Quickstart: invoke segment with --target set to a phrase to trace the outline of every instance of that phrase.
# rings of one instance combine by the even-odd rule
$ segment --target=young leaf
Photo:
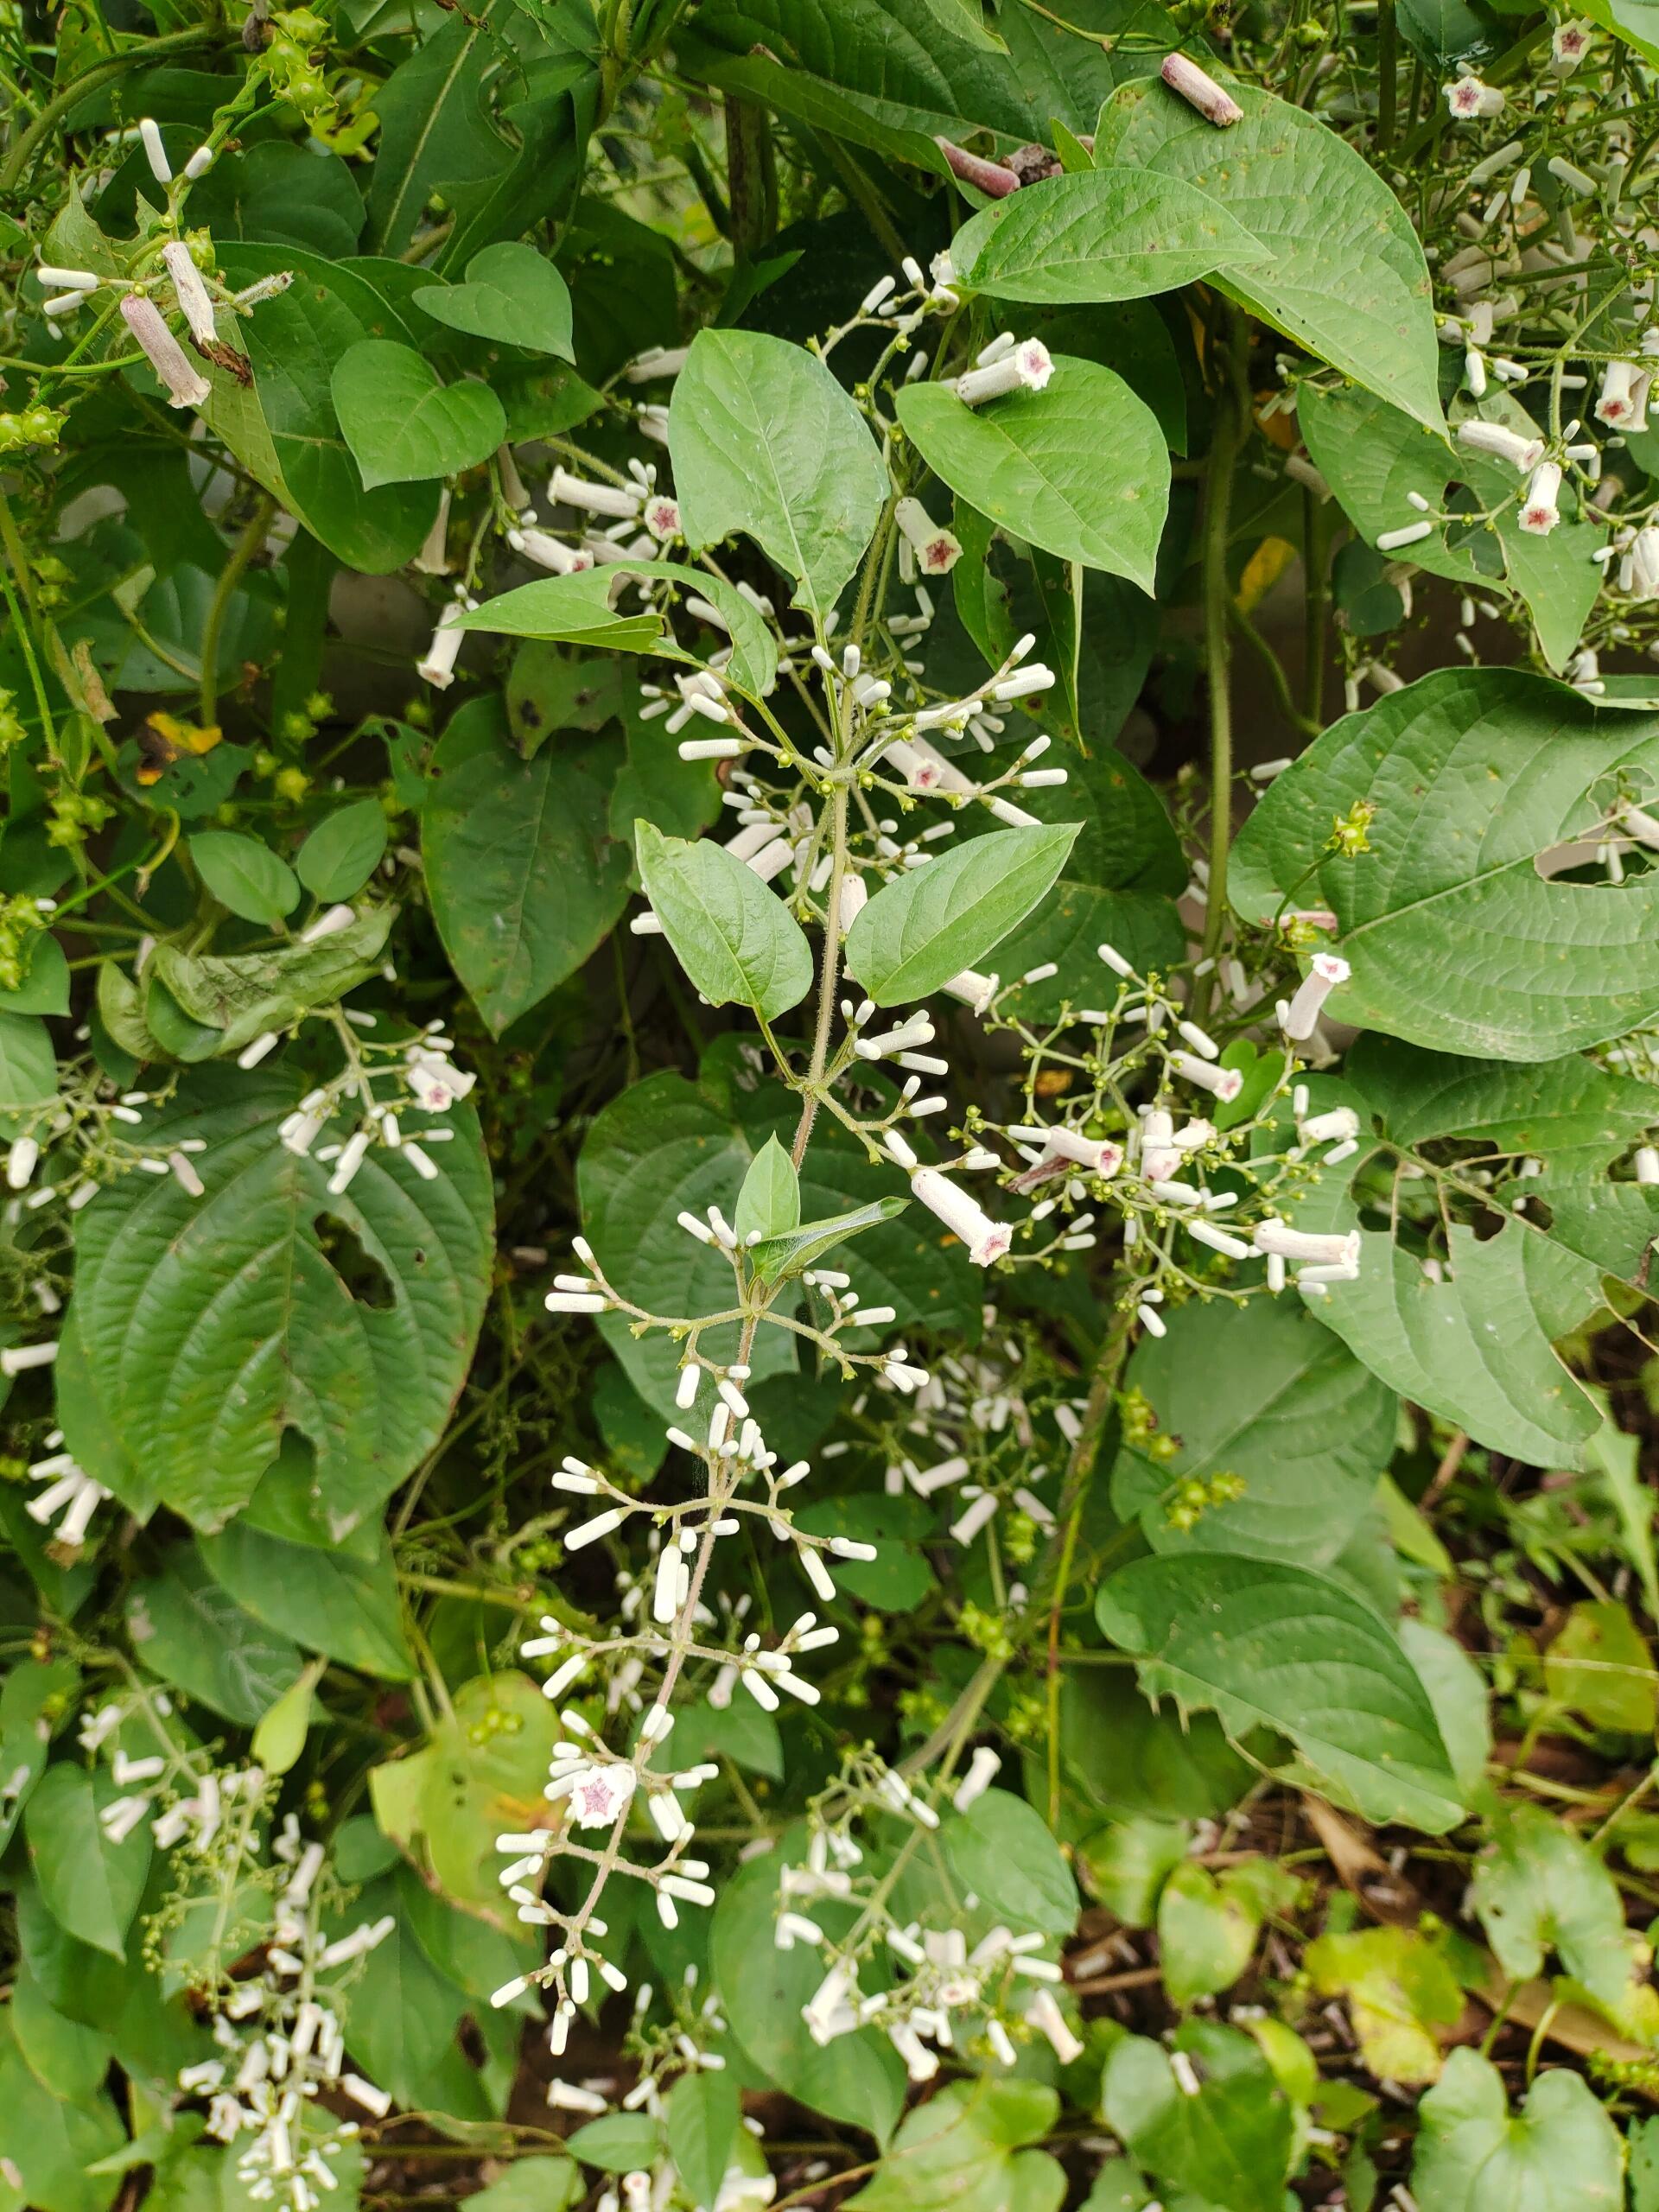
[[[875,1200],[868,1205],[830,1217],[805,1224],[794,1230],[766,1237],[750,1249],[751,1265],[761,1281],[769,1282],[803,1273],[834,1250],[838,1244],[862,1230],[894,1219],[906,1210],[908,1201],[896,1196]]]
[[[252,1758],[268,1775],[280,1776],[290,1770],[302,1753],[312,1715],[314,1692],[327,1662],[316,1660],[269,1707],[254,1728],[251,1741]]]
[[[1641,795],[1659,788],[1659,715],[1599,710],[1581,694],[1520,671],[1444,670],[1330,728],[1268,791],[1240,833],[1235,903],[1255,914],[1271,913],[1283,902],[1328,905],[1338,915],[1340,953],[1352,964],[1352,980],[1331,1003],[1338,1018],[1426,1046],[1478,1058],[1542,1061],[1611,1039],[1659,1014],[1659,874],[1618,887],[1546,879],[1539,856],[1594,830],[1621,776]],[[1331,822],[1363,802],[1373,807],[1365,849],[1349,858],[1331,850]]]
[[[941,1828],[939,1840],[963,1890],[974,1892],[995,1915],[1014,1925],[1063,1938],[1074,1930],[1079,1909],[1075,1880],[1046,1821],[1029,1802],[1008,1791],[995,1789],[985,1790],[964,1813],[953,1815]]]
[[[675,386],[669,422],[669,442],[686,539],[696,549],[740,531],[750,536],[797,585],[796,602],[823,616],[831,607],[868,547],[887,496],[887,474],[864,419],[824,364],[803,348],[767,334],[741,330],[704,330],[696,338]]]
[[[235,832],[207,830],[188,838],[189,853],[208,891],[238,918],[275,927],[296,906],[302,892],[293,870],[259,840]]]
[[[1056,2091],[1039,2082],[982,2075],[975,2081],[952,2082],[907,2115],[892,2149],[866,2187],[846,2202],[861,2212],[1055,2212],[1066,2190],[1064,2171],[1046,2151],[1033,2146],[1053,2128],[1059,2107]]]
[[[1189,2094],[1162,2047],[1147,2037],[1126,2036],[1112,2047],[1101,2088],[1103,2114],[1138,2163],[1168,2190],[1206,2205],[1226,2205],[1230,2212],[1280,2212],[1293,2151],[1293,2109],[1253,2039],[1236,2028],[1193,2022],[1178,2031],[1173,2044],[1193,2065],[1200,2086]]]
[[[1060,356],[1045,390],[1023,390],[971,409],[940,384],[920,383],[903,387],[896,399],[899,423],[928,466],[960,497],[1009,532],[1063,559],[1128,577],[1150,595],[1166,512],[1170,478],[1168,453],[1156,416],[1119,376],[1098,363]]]
[[[1101,1627],[1112,1641],[1137,1656],[1142,1688],[1150,1695],[1173,1694],[1183,1709],[1213,1709],[1235,1739],[1262,1726],[1279,1731],[1294,1744],[1320,1786],[1379,1823],[1399,1821],[1440,1834],[1462,1817],[1461,1800],[1427,1694],[1403,1650],[1383,1621],[1345,1586],[1303,1567],[1218,1554],[1193,1554],[1131,1561],[1101,1587],[1096,1605]]]
[[[1218,287],[1343,372],[1434,429],[1440,426],[1437,347],[1427,268],[1413,224],[1381,175],[1315,115],[1243,83],[1230,87],[1245,113],[1238,124],[1220,131],[1153,79],[1121,86],[1102,113],[1095,149],[1096,163],[1137,163],[1212,192],[1271,257],[1218,276]]]
[[[296,858],[295,871],[302,885],[318,899],[331,903],[349,899],[370,880],[384,854],[388,836],[385,811],[378,799],[365,798],[334,810],[310,831]]]
[[[641,823],[635,841],[644,889],[693,986],[713,1005],[742,1002],[768,1021],[802,1001],[812,985],[812,957],[804,933],[775,893],[751,870],[710,839],[691,842],[664,837],[652,824]]]
[[[423,356],[396,340],[372,339],[351,346],[334,365],[330,387],[341,429],[366,487],[450,477],[481,462],[499,446],[506,432],[502,404],[487,385],[468,378],[446,387]]]
[[[467,616],[467,628],[535,639],[570,639],[613,649],[645,651],[658,658],[691,662],[693,656],[664,639],[663,617],[654,611],[621,616],[610,608],[610,593],[618,576],[646,576],[674,583],[709,601],[721,616],[733,643],[727,674],[734,683],[758,697],[770,693],[775,682],[777,655],[772,632],[756,608],[728,582],[668,561],[628,558],[566,577],[548,577],[496,596]]]
[[[1522,1805],[1503,1817],[1475,1869],[1471,1903],[1504,1973],[1517,1982],[1539,1976],[1550,1951],[1558,1954],[1563,1968],[1614,2017],[1645,1976],[1639,1939],[1625,1929],[1624,1904],[1611,1873],[1582,1839],[1542,1808]]]
[[[119,1844],[110,1840],[99,1815],[123,1794],[108,1774],[66,1761],[52,1764],[37,1784],[25,1813],[24,1826],[30,1859],[46,1904],[58,1924],[82,1942],[118,1959],[126,1956],[126,1935],[142,1897],[150,1862],[151,1842],[148,1823],[141,1821]]]
[[[515,346],[573,362],[571,300],[567,284],[555,265],[534,248],[523,243],[504,242],[487,246],[468,263],[464,283],[426,286],[415,296],[415,303],[423,313],[451,328],[497,343]]]
[[[951,241],[952,263],[962,287],[1002,299],[1043,304],[1082,304],[1127,299],[1171,290],[1215,270],[1266,261],[1268,253],[1219,200],[1180,179],[1147,169],[1113,167],[1039,180],[971,218]]]
[[[760,1242],[780,1237],[798,1228],[800,1207],[798,1179],[789,1153],[775,1135],[769,1138],[749,1167],[738,1197],[734,1224],[739,1239],[747,1243],[752,1234]]]
[[[958,844],[945,855],[888,882],[859,913],[846,939],[846,969],[884,1007],[925,997],[964,969],[973,968],[1034,909],[1052,887],[1077,836],[1077,824],[1011,828]]]
[[[741,2099],[735,2082],[728,2072],[692,2071],[683,2075],[671,2091],[666,2102],[666,2131],[669,2151],[681,2181],[696,2204],[713,2206],[720,2194],[741,2120]]]

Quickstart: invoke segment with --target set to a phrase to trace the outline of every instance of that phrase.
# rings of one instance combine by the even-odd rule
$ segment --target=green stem
[[[1226,918],[1227,877],[1231,832],[1233,743],[1230,687],[1230,593],[1228,569],[1233,480],[1237,459],[1249,432],[1249,408],[1246,374],[1248,331],[1243,319],[1228,311],[1214,342],[1224,372],[1209,461],[1203,529],[1203,595],[1211,734],[1209,871],[1204,952],[1212,961],[1218,956]],[[1198,980],[1199,1020],[1209,996],[1213,969]]]
[[[268,494],[261,496],[249,521],[232,548],[217,584],[206,617],[201,639],[199,714],[201,728],[213,727],[218,713],[218,664],[219,639],[229,601],[238,582],[264,543],[277,503]]]
[[[1398,47],[1395,0],[1378,0],[1378,41],[1379,100],[1376,147],[1380,154],[1391,149],[1395,136],[1397,105]]]
[[[1329,651],[1330,594],[1329,561],[1332,523],[1319,494],[1308,489],[1304,492],[1305,643],[1304,691],[1306,715],[1316,732],[1323,727],[1325,665]]]

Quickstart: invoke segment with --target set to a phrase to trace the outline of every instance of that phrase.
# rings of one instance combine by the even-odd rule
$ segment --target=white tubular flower
[[[342,932],[353,925],[357,918],[355,909],[347,903],[339,902],[324,910],[300,934],[298,941],[304,944],[315,944]]]
[[[1277,1217],[1255,1224],[1251,1236],[1257,1252],[1288,1261],[1357,1269],[1362,1252],[1361,1235],[1357,1230],[1343,1234],[1300,1231]]]
[[[40,1147],[37,1141],[29,1136],[20,1136],[13,1141],[7,1154],[5,1173],[6,1186],[14,1191],[21,1191],[27,1186],[33,1175],[40,1156]]]
[[[102,280],[96,272],[41,262],[35,272],[42,286],[69,291],[88,293],[97,289]]]
[[[843,879],[840,888],[838,917],[840,931],[843,937],[859,913],[868,902],[868,892],[861,875],[850,871]]]
[[[1530,535],[1547,536],[1554,530],[1560,519],[1557,501],[1562,474],[1559,465],[1545,461],[1534,470],[1522,506],[1518,522],[1522,530]]]
[[[967,1192],[962,1190],[938,1170],[918,1166],[911,1175],[912,1193],[963,1241],[974,1264],[987,1267],[1007,1255],[1012,1243],[1012,1229],[992,1219]]]
[[[558,466],[554,468],[549,488],[552,500],[590,512],[625,520],[637,519],[640,512],[643,496],[636,490],[589,482]]]
[[[953,1796],[953,1805],[957,1813],[964,1813],[990,1786],[1001,1768],[1001,1756],[989,1747],[982,1745],[974,1751],[968,1771]]]
[[[25,1510],[38,1525],[48,1526],[56,1520],[56,1541],[77,1548],[83,1542],[96,1508],[111,1494],[86,1474],[68,1454],[59,1454],[30,1468],[32,1478],[47,1482],[48,1486],[25,1502]]]
[[[10,1379],[27,1370],[52,1364],[57,1357],[58,1345],[55,1339],[43,1343],[0,1349],[0,1374]]]
[[[1635,597],[1646,601],[1659,596],[1659,529],[1649,524],[1637,532],[1630,547],[1630,588]]]
[[[1628,426],[1635,414],[1634,387],[1641,372],[1637,364],[1628,361],[1612,361],[1606,365],[1593,411],[1597,419],[1611,428],[1620,429]]]
[[[172,173],[158,125],[152,118],[145,118],[140,120],[139,133],[143,150],[153,176],[157,182],[166,187],[172,181]]]
[[[424,658],[417,665],[416,673],[426,682],[441,690],[448,688],[453,681],[454,668],[466,632],[460,627],[463,610],[458,601],[452,601],[444,610],[435,630]]]
[[[592,569],[594,564],[594,556],[584,548],[572,548],[540,529],[515,529],[507,533],[509,544],[535,564],[557,575],[573,574]]]
[[[624,372],[626,382],[637,384],[677,377],[684,365],[689,352],[687,347],[668,348],[652,346],[643,352],[626,365]]]
[[[174,239],[162,249],[162,259],[171,278],[178,302],[193,336],[200,346],[213,343],[218,340],[212,298],[186,244]]]
[[[1380,534],[1376,541],[1376,550],[1389,553],[1402,550],[1425,539],[1432,534],[1433,524],[1427,519],[1420,520]]]
[[[1048,1128],[1046,1133],[1046,1148],[1051,1155],[1073,1161],[1098,1175],[1107,1178],[1115,1175],[1123,1164],[1123,1147],[1110,1139],[1090,1137],[1063,1125]]]
[[[1651,849],[1659,849],[1659,818],[1634,804],[1625,804],[1618,810],[1616,819],[1619,826],[1639,842]]]
[[[1344,1142],[1357,1137],[1359,1130],[1358,1114],[1353,1109],[1339,1108],[1304,1120],[1300,1125],[1299,1135],[1304,1144],[1317,1144],[1327,1141]]]
[[[1638,1147],[1633,1156],[1633,1167],[1635,1180],[1639,1185],[1649,1186],[1659,1185],[1659,1150],[1651,1146]]]
[[[440,577],[449,573],[451,566],[448,556],[447,540],[451,500],[450,487],[446,485],[442,491],[438,512],[420,550],[410,565],[419,573]]]
[[[645,500],[642,518],[647,531],[659,542],[664,543],[678,538],[682,532],[681,512],[677,501],[670,495],[652,493]]]
[[[560,1794],[568,1797],[572,1820],[580,1827],[607,1827],[613,1826],[630,1804],[639,1781],[636,1770],[631,1764],[618,1762],[610,1764],[581,1765],[573,1770],[567,1782],[562,1776]]]
[[[1238,1096],[1243,1088],[1243,1076],[1241,1070],[1221,1067],[1192,1053],[1175,1052],[1169,1056],[1168,1065],[1172,1072],[1216,1096],[1222,1103],[1228,1103]]]
[[[198,408],[211,397],[212,385],[190,361],[167,326],[166,321],[153,302],[139,294],[129,294],[120,301],[120,311],[134,338],[167,390],[168,404],[175,408]]]
[[[1185,54],[1174,51],[1166,57],[1160,73],[1164,83],[1217,128],[1230,127],[1243,119],[1243,109],[1214,79]]]
[[[949,529],[935,524],[920,501],[910,497],[898,500],[894,512],[894,521],[913,555],[918,569],[925,576],[942,576],[949,574],[961,556],[963,549],[957,537]]]
[[[983,1015],[1000,988],[1000,977],[995,974],[988,975],[968,969],[951,978],[942,987],[945,993],[965,1004],[977,1015]]]
[[[1081,2056],[1084,2047],[1071,2031],[1052,1993],[1045,1989],[1039,1991],[1027,2008],[1027,2018],[1049,2041],[1062,2065],[1070,2065]]]
[[[1289,1004],[1284,1023],[1284,1034],[1293,1041],[1304,1041],[1313,1035],[1321,1009],[1331,991],[1349,981],[1351,970],[1346,960],[1332,954],[1315,954],[1307,974]]]
[[[1557,26],[1552,35],[1550,67],[1552,73],[1560,76],[1570,74],[1584,59],[1592,43],[1590,25],[1574,19]]]
[[[1465,448],[1507,462],[1520,474],[1529,474],[1541,460],[1545,448],[1541,439],[1527,437],[1503,423],[1471,419],[1459,423],[1456,432],[1457,442]]]
[[[1053,363],[1045,345],[1039,340],[1030,339],[1018,344],[1002,356],[986,365],[974,367],[956,378],[951,389],[964,404],[973,408],[1019,390],[1043,391],[1052,375]]]
[[[1471,121],[1492,117],[1501,112],[1505,104],[1505,95],[1500,88],[1488,86],[1470,73],[1446,85],[1442,88],[1452,118],[1456,121]]]
[[[444,1113],[467,1096],[476,1083],[475,1074],[459,1070],[444,1057],[429,1052],[416,1046],[407,1055],[406,1080],[420,1109],[429,1114]]]

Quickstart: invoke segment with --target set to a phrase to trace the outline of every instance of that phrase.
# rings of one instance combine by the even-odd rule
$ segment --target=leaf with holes
[[[1659,715],[1599,709],[1580,693],[1518,671],[1473,670],[1438,672],[1332,726],[1269,789],[1240,833],[1235,906],[1255,918],[1288,903],[1330,906],[1352,979],[1330,1002],[1336,1018],[1459,1055],[1526,1062],[1545,1060],[1612,1039],[1659,1014],[1659,874],[1614,886],[1545,878],[1539,863],[1554,849],[1596,834],[1625,783],[1639,794],[1659,791]],[[1366,850],[1349,858],[1330,850],[1331,821],[1362,802],[1373,808]]]
[[[213,1529],[248,1500],[291,1426],[311,1440],[318,1489],[338,1539],[378,1504],[439,1437],[471,1357],[489,1281],[493,1210],[489,1172],[474,1115],[462,1108],[447,1117],[454,1141],[431,1148],[438,1175],[427,1181],[395,1149],[372,1149],[346,1193],[329,1195],[327,1166],[284,1149],[276,1128],[295,1103],[295,1089],[276,1078],[219,1079],[203,1073],[147,1125],[145,1141],[162,1154],[194,1138],[206,1196],[194,1199],[173,1180],[130,1177],[107,1190],[82,1217],[73,1313],[106,1412],[136,1458],[162,1470],[163,1501],[201,1529]]]

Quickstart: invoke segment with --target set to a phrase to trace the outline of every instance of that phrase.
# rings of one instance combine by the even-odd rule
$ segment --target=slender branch
[[[218,709],[218,664],[219,640],[230,600],[239,580],[263,544],[276,510],[276,500],[267,493],[257,502],[252,515],[234,545],[218,581],[205,620],[201,638],[199,713],[201,727],[209,728],[215,723]]]

